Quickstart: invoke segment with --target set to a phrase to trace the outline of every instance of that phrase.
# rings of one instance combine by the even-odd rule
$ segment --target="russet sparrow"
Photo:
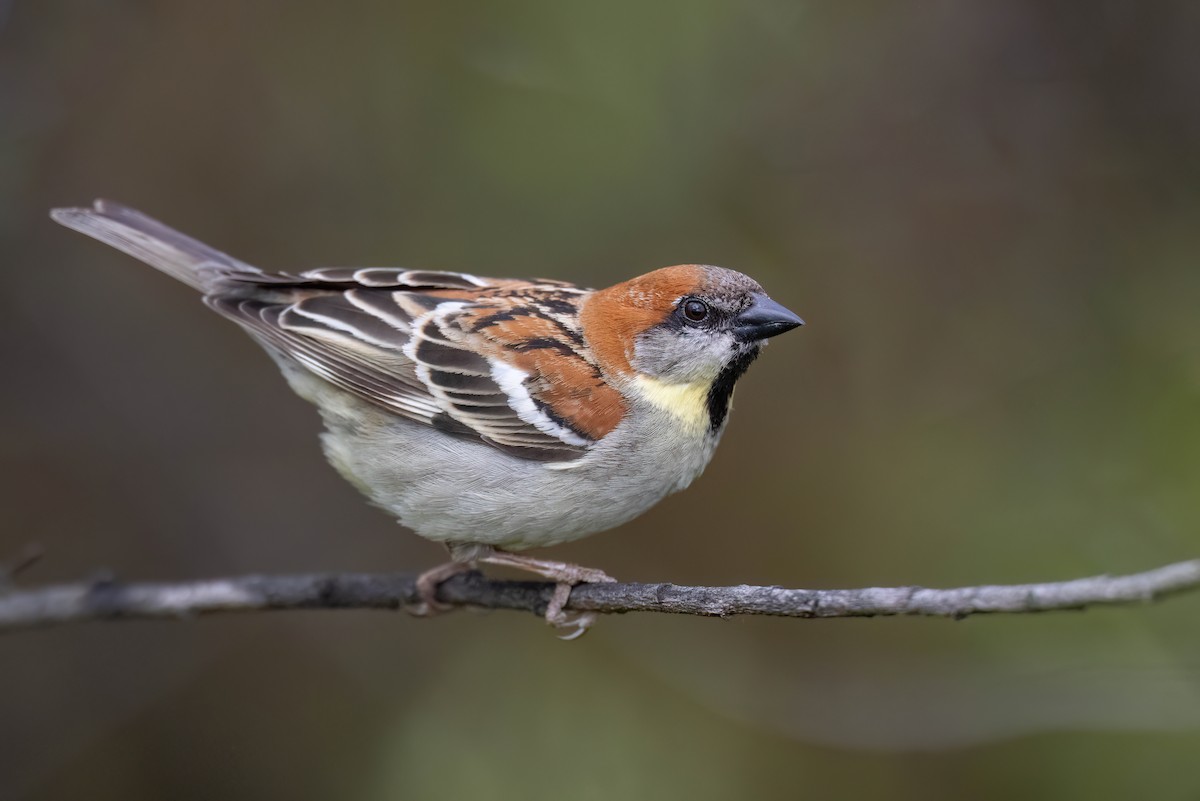
[[[803,324],[799,317],[768,297],[758,283],[741,273],[713,266],[691,264],[662,268],[605,289],[591,290],[560,281],[480,277],[464,273],[386,268],[329,268],[269,273],[245,264],[119,203],[98,199],[91,208],[56,208],[53,219],[131,255],[200,291],[207,306],[242,326],[273,358],[296,393],[317,406],[324,420],[323,447],[332,465],[371,500],[423,537],[447,544],[452,561],[422,574],[418,584],[426,609],[440,607],[434,596],[439,581],[481,562],[525,569],[558,582],[545,619],[578,635],[593,617],[566,613],[563,607],[576,583],[613,580],[599,570],[533,558],[516,552],[566,542],[623,524],[692,482],[705,469],[726,426],[734,386],[769,338]]]

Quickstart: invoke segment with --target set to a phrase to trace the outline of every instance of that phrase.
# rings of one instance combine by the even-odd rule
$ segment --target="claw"
[[[558,635],[561,640],[572,640],[582,636],[595,621],[597,616],[594,612],[575,613],[564,611],[573,586],[583,583],[611,583],[617,580],[600,570],[567,563],[546,561],[499,551],[480,556],[480,561],[492,564],[507,566],[531,572],[557,582],[556,586],[545,613],[545,621],[559,630],[569,630],[566,634]]]
[[[419,600],[416,604],[405,606],[406,611],[415,616],[424,617],[443,613],[455,609],[454,605],[444,603],[436,599],[437,588],[444,581],[454,576],[472,570],[471,565],[459,562],[448,562],[421,573],[416,580],[416,589]]]
[[[533,573],[557,583],[544,615],[546,622],[562,632],[559,639],[572,640],[583,635],[596,622],[597,614],[593,612],[570,612],[565,609],[574,586],[585,583],[611,583],[617,580],[600,570],[567,563],[547,561],[496,550],[488,546],[471,545],[464,549],[451,547],[451,555],[455,560],[430,569],[419,575],[416,581],[418,602],[405,607],[409,613],[418,616],[429,616],[451,610],[456,607],[437,600],[436,593],[439,585],[452,576],[471,571],[477,562],[509,567]]]
[[[568,601],[574,585],[569,583],[558,583],[545,612],[546,622],[559,630],[568,632],[557,635],[559,639],[566,641],[573,640],[583,635],[596,620],[596,614],[592,612],[566,612],[564,607]]]

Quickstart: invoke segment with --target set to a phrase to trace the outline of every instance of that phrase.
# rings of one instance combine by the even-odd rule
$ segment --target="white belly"
[[[684,488],[706,467],[720,436],[704,432],[701,436],[681,437],[668,431],[679,423],[669,415],[649,411],[640,427],[627,420],[576,462],[546,463],[517,458],[482,443],[453,437],[417,423],[394,417],[341,392],[341,407],[322,404],[328,430],[322,437],[329,460],[353,484],[415,532],[431,540],[486,544],[512,550],[554,545],[618,526],[648,510],[666,495]]]

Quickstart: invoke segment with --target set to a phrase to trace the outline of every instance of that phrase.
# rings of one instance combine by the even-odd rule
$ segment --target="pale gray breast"
[[[483,444],[457,438],[387,413],[281,360],[281,364],[294,390],[320,407],[328,430],[322,437],[327,456],[341,474],[372,500],[422,536],[439,541],[482,543],[515,550],[563,543],[620,525],[644,512],[668,494],[684,488],[706,467],[720,434],[680,437],[676,419],[652,406],[638,411],[576,462],[553,464],[517,458]]]

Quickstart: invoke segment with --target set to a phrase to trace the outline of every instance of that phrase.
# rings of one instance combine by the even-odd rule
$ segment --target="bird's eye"
[[[694,322],[701,322],[708,318],[710,313],[710,309],[708,305],[702,301],[695,299],[687,299],[682,306],[682,311],[687,320]]]

